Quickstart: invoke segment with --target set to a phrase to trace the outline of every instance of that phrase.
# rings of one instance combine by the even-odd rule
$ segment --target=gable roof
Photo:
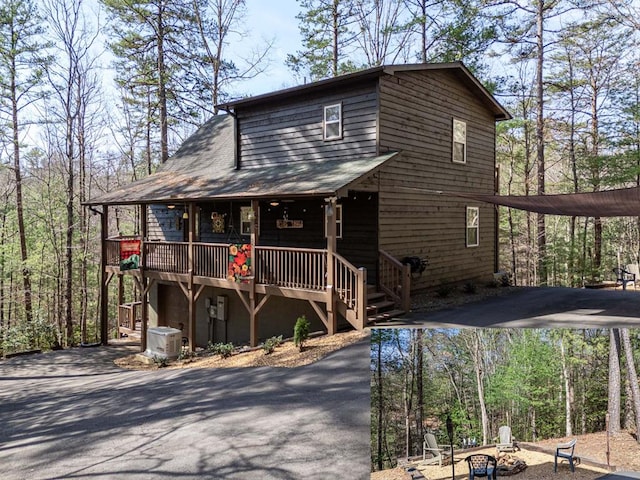
[[[229,115],[217,115],[207,122],[185,141],[176,153],[154,174],[92,199],[88,204],[121,205],[130,204],[223,199],[261,199],[319,195],[329,196],[335,195],[375,172],[386,162],[395,156],[398,152],[391,152],[375,158],[355,158],[350,160],[316,161],[282,168],[281,166],[235,169],[234,162],[235,135],[233,118]]]
[[[507,120],[513,117],[466,67],[462,62],[451,62],[449,63],[431,63],[388,65],[378,66],[310,83],[255,96],[233,100],[217,106],[220,110],[229,111],[244,107],[257,105],[295,96],[333,88],[338,84],[342,86],[365,81],[369,79],[375,79],[383,75],[393,75],[397,72],[418,71],[434,71],[443,70],[451,72],[484,103],[494,115],[495,120]]]

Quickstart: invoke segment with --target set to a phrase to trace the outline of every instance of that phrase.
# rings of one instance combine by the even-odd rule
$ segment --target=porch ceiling
[[[357,186],[358,182],[369,177],[399,152],[392,152],[376,157],[334,161],[311,161],[305,164],[253,168],[235,169],[233,158],[233,126],[229,119],[210,121],[184,144],[159,172],[92,199],[87,204],[92,205],[117,205],[151,203],[169,203],[179,201],[202,201],[218,199],[254,199],[330,195],[335,195]]]

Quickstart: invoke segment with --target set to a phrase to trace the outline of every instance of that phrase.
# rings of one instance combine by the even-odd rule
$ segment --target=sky
[[[231,52],[237,51],[240,56],[245,55],[257,46],[264,45],[265,41],[273,40],[274,44],[270,55],[271,61],[267,71],[255,78],[242,84],[237,93],[255,95],[293,86],[299,83],[285,64],[287,54],[292,53],[301,48],[299,31],[298,26],[299,22],[295,17],[301,11],[297,0],[247,0],[246,32],[247,36],[238,46],[231,45]]]

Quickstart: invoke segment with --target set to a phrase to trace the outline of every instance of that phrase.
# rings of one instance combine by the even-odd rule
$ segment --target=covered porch
[[[199,202],[187,202],[168,209],[169,204],[137,205],[140,236],[109,236],[109,205],[102,207],[104,273],[102,285],[102,299],[108,299],[110,281],[115,277],[131,276],[135,282],[140,296],[127,304],[132,317],[139,310],[142,350],[146,350],[146,335],[149,324],[150,290],[160,284],[177,285],[184,298],[185,339],[192,350],[196,347],[197,316],[198,302],[209,287],[223,289],[238,299],[249,319],[249,344],[256,347],[260,340],[260,313],[270,300],[276,297],[308,302],[329,335],[335,333],[342,318],[358,331],[366,326],[371,309],[367,298],[372,283],[400,308],[409,309],[410,276],[408,267],[384,252],[378,251],[375,243],[367,256],[374,256],[367,261],[361,254],[358,266],[337,251],[340,240],[337,234],[343,213],[337,196],[322,199],[321,220],[324,225],[308,239],[313,242],[324,244],[322,248],[268,245],[262,244],[260,233],[270,231],[266,223],[274,223],[269,201],[255,199],[237,206],[244,216],[239,225],[240,235],[225,239],[233,242],[204,242],[202,211],[210,212]],[[158,224],[156,216],[165,210],[176,210],[184,225],[172,235],[150,235],[149,228]],[[108,340],[109,312],[105,300],[101,313],[103,344]],[[184,234],[186,241],[167,241],[178,234]],[[124,332],[135,328],[135,321],[129,319]],[[272,234],[267,234],[265,242],[275,243]],[[290,222],[304,221],[293,218]],[[119,291],[119,304],[123,301]],[[363,263],[374,267],[368,269]]]

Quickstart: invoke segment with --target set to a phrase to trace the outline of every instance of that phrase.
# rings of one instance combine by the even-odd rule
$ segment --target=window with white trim
[[[323,122],[324,140],[333,140],[342,138],[342,104],[337,104],[324,106],[324,115]]]
[[[466,247],[474,247],[479,245],[479,207],[466,207]]]
[[[336,204],[334,214],[335,214],[336,228],[336,238],[341,240],[342,236],[342,204]],[[325,237],[327,237],[329,216],[328,211],[329,205],[325,205]]]
[[[453,127],[452,150],[452,161],[455,163],[466,163],[466,155],[467,151],[466,146],[466,123],[457,119],[453,119]]]

